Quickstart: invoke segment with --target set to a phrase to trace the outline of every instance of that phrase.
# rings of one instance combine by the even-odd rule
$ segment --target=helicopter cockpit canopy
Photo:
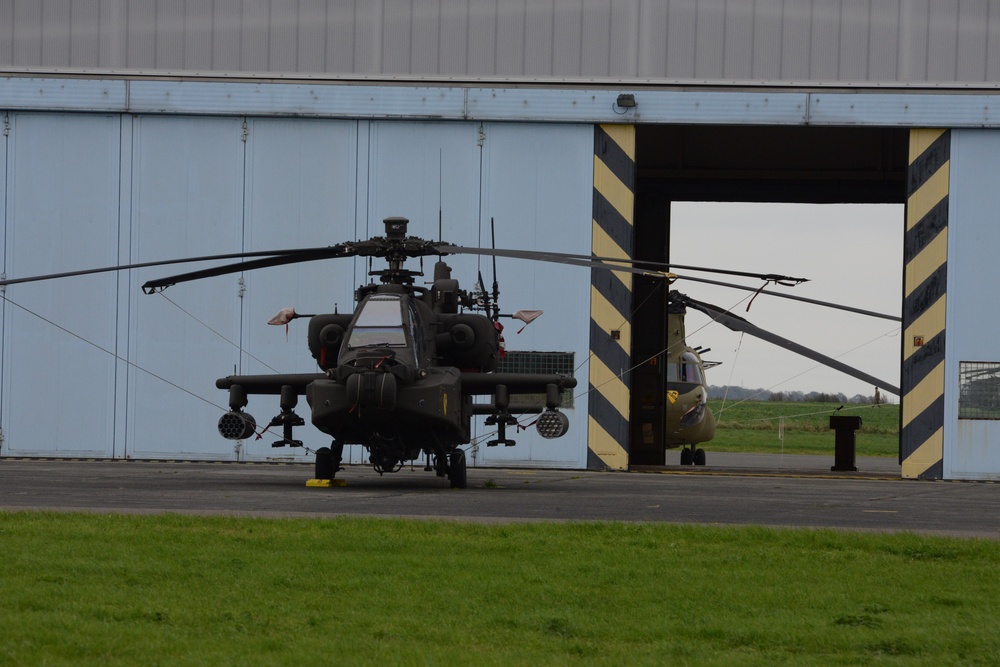
[[[365,347],[407,347],[402,299],[399,295],[377,295],[370,297],[363,305],[356,318],[347,342],[347,349],[355,349]]]
[[[672,362],[668,364],[667,377],[668,382],[679,382],[701,384],[705,384],[705,379],[700,359],[694,352],[686,351],[681,354],[681,359],[680,363],[676,363]]]

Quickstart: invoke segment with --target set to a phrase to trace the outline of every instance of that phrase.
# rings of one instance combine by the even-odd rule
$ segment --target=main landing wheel
[[[343,453],[343,444],[335,441],[328,447],[323,447],[316,451],[315,456],[315,479],[334,479],[337,472],[342,470],[341,465]]]
[[[706,455],[705,450],[699,448],[695,450],[693,460],[694,465],[700,466],[704,466],[706,463]]]
[[[680,453],[680,465],[691,465],[693,462],[693,454],[691,449],[687,448],[683,448]]]
[[[323,480],[333,479],[336,471],[334,463],[334,458],[332,450],[327,447],[322,447],[315,452],[315,478]]]
[[[467,488],[467,473],[465,452],[459,448],[451,452],[449,462],[449,478],[451,488],[458,488],[463,489]]]

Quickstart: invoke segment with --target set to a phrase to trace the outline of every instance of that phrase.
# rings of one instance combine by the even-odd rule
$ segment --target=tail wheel
[[[449,460],[449,478],[451,488],[458,488],[463,489],[467,488],[467,472],[465,452],[459,448],[451,452]]]

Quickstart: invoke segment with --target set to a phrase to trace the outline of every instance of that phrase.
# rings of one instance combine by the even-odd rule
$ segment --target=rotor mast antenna
[[[492,298],[492,319],[496,322],[499,318],[499,303],[498,305],[499,290],[497,276],[497,261],[495,253],[492,257],[493,271]],[[495,229],[494,218],[491,216],[491,248],[496,251],[495,234]]]
[[[439,229],[439,242],[443,242],[443,163],[443,149],[439,148]]]

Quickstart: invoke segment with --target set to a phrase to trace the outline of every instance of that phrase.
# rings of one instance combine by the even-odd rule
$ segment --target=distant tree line
[[[716,400],[724,398],[730,401],[742,401],[746,400],[759,401],[788,402],[810,402],[870,405],[876,403],[876,394],[868,395],[857,394],[849,398],[843,393],[830,393],[814,391],[809,392],[797,391],[780,391],[774,392],[760,388],[756,389],[730,385],[724,386],[714,386],[709,386],[709,397]],[[879,392],[878,397],[878,403],[891,404],[896,403],[896,397]]]

